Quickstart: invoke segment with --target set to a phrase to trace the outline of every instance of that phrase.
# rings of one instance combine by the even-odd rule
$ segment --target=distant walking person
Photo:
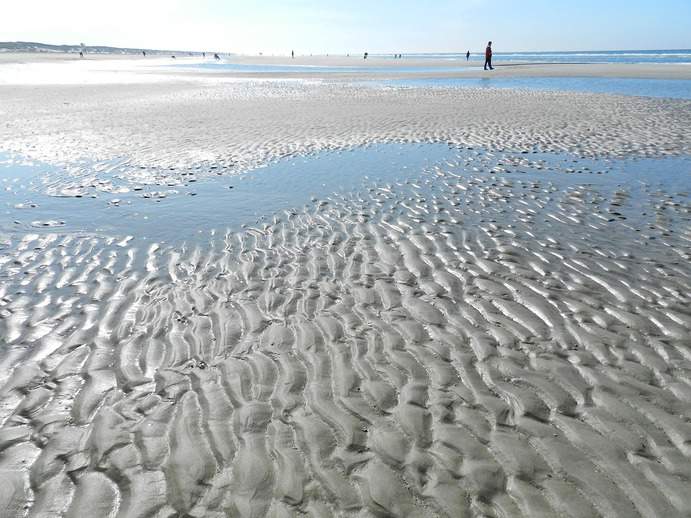
[[[489,66],[489,70],[493,70],[492,63],[492,43],[490,40],[486,49],[485,56],[485,61],[484,70],[487,70]]]
[[[470,51],[467,51],[466,56],[466,60],[468,61],[470,57]]]
[[[294,50],[292,50],[291,53],[291,58],[294,59],[295,55]]]
[[[364,55],[364,56],[365,61],[368,57],[368,52],[365,52]]]

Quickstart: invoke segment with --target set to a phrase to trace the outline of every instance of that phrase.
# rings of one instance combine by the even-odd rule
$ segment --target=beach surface
[[[210,57],[204,58],[179,55],[174,60],[169,56],[154,54],[145,57],[140,55],[107,54],[87,55],[82,60],[77,54],[53,53],[0,52],[0,65],[19,64],[81,63],[86,66],[98,69],[109,68],[113,69],[126,68],[142,72],[163,65],[179,66],[204,64],[211,65],[221,65],[227,63],[248,67],[296,67],[295,71],[281,72],[277,75],[307,77],[318,76],[320,72],[309,69],[340,68],[342,76],[349,76],[357,72],[382,77],[398,77],[410,74],[439,77],[487,77],[483,69],[483,63],[474,57],[471,61],[436,58],[407,58],[400,60],[378,57],[370,57],[365,61],[362,56],[298,56],[292,58],[285,56],[225,56],[218,62]],[[549,63],[510,61],[501,62],[501,57],[496,57],[492,76],[509,77],[603,77],[669,79],[691,79],[691,64],[684,63]],[[202,71],[198,69],[192,73],[198,78]],[[226,75],[237,76],[238,70]]]
[[[371,87],[360,83],[361,77],[447,76],[441,64],[367,60],[378,71],[247,72],[198,68],[199,60],[162,58],[108,59],[0,54],[0,210],[0,506],[5,516],[458,517],[681,517],[691,515],[691,182],[691,100],[525,89]],[[498,74],[690,80],[691,67],[680,65],[527,65],[497,68]],[[232,58],[233,64],[266,65],[361,66],[362,58]],[[287,198],[275,200],[253,183],[272,175]],[[175,238],[174,214],[204,237]],[[160,215],[161,235],[131,222]],[[217,190],[234,210],[202,201]],[[88,223],[91,214],[109,219],[107,230]],[[60,200],[74,210],[56,214],[49,200]]]

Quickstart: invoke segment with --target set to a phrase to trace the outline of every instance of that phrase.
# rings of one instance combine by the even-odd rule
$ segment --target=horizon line
[[[509,50],[495,51],[496,54],[505,54],[518,53],[522,54],[533,53],[571,53],[620,52],[691,52],[691,47],[687,48],[656,48],[634,49],[583,49],[561,50]],[[84,48],[109,48],[117,50],[165,52],[190,52],[195,53],[214,52],[214,50],[193,50],[154,48],[135,46],[120,46],[105,44],[84,44]],[[381,51],[369,52],[370,55],[385,55],[399,53],[410,55],[441,55],[466,54],[467,50],[452,51],[448,50],[440,51]],[[19,44],[40,45],[56,47],[72,47],[77,48],[81,47],[82,43],[49,43],[34,41],[15,40],[17,41],[0,41],[0,49],[3,45],[12,44]],[[263,55],[283,55],[283,53],[257,51],[253,53],[231,51],[215,50],[221,53],[250,56]],[[323,56],[329,55],[338,56],[345,56],[359,51],[340,53],[310,53],[310,55]],[[307,56],[306,51],[298,55]],[[290,54],[290,50],[286,50],[285,54]]]

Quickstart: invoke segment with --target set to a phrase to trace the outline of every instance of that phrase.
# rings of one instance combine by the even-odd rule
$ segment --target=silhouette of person
[[[214,53],[214,59],[216,60],[220,60],[220,57],[218,53]]]
[[[295,55],[294,50],[292,50],[291,53],[291,58],[294,59]]]
[[[83,59],[84,55],[83,51],[80,51],[79,53],[81,59],[82,57]]]
[[[143,57],[146,57],[146,51],[143,50],[142,53]]]
[[[364,56],[365,61],[368,57],[368,52],[365,52],[364,55]]]
[[[485,56],[485,61],[484,70],[488,70],[488,65],[490,70],[493,70],[492,63],[492,43],[490,40],[486,49]]]
[[[466,60],[468,61],[470,57],[470,51],[467,51],[466,56]]]

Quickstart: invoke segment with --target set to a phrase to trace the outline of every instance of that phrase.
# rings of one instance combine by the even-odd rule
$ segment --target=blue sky
[[[246,53],[285,54],[294,49],[299,53],[419,52],[482,51],[487,40],[493,39],[497,51],[691,48],[691,0],[580,0],[576,1],[520,0],[222,0],[61,0],[35,0],[31,2],[12,2],[3,6],[0,18],[0,40],[26,40],[56,43],[80,43],[138,47],[225,51]]]

